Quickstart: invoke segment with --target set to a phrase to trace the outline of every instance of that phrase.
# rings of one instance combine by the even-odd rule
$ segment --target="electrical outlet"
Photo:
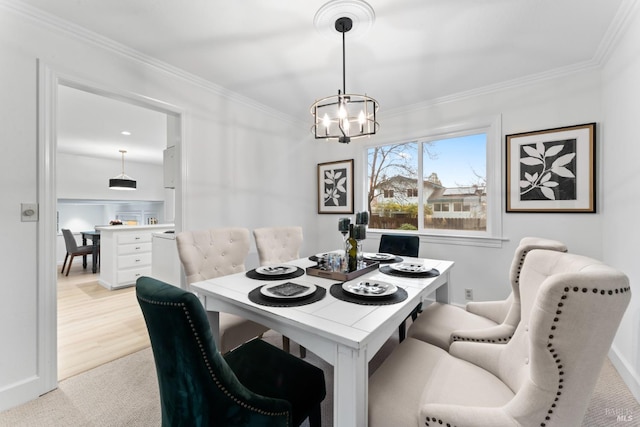
[[[473,299],[473,290],[470,288],[465,288],[465,300],[470,301],[474,300]]]

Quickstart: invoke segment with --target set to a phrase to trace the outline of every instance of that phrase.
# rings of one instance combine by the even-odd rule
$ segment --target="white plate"
[[[401,263],[391,264],[390,263],[389,267],[394,270],[402,272],[411,273],[421,273],[429,271],[431,269],[424,265],[425,264],[406,262]]]
[[[289,274],[295,272],[297,269],[297,267],[289,265],[273,265],[269,266],[262,266],[255,269],[256,273],[264,275],[272,276],[276,276]]]
[[[387,253],[364,253],[363,255],[364,259],[376,261],[385,261],[392,260],[396,258],[396,255]]]
[[[357,282],[351,282],[343,283],[342,287],[345,291],[358,296],[377,297],[381,297],[391,295],[397,291],[397,286],[387,282],[372,280],[364,280]]]
[[[324,252],[316,254],[315,256],[318,258],[325,258],[327,255],[332,254],[344,255],[344,251],[342,250],[336,250],[334,251]]]
[[[262,286],[260,289],[261,294],[271,298],[289,299],[300,298],[310,295],[316,291],[316,286],[312,284],[301,284],[290,282],[278,283]]]

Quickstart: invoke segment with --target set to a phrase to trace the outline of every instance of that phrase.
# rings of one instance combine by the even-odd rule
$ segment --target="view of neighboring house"
[[[471,186],[449,187],[442,186],[437,174],[433,173],[423,181],[422,186],[423,198],[426,202],[424,208],[424,228],[449,228],[473,230],[483,230],[486,226],[486,187],[475,185]],[[371,212],[374,219],[371,223],[375,226],[375,218],[384,216],[386,222],[395,217],[403,224],[412,224],[417,226],[418,208],[418,183],[415,178],[400,176],[395,176],[382,182],[377,186],[371,202]]]

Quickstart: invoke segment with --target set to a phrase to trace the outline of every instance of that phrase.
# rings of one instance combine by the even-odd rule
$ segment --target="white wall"
[[[58,194],[58,198],[73,199],[118,200],[139,200],[162,201],[165,197],[165,192],[163,186],[163,166],[136,162],[126,161],[125,166],[126,174],[136,180],[137,186],[136,191],[124,191],[112,190],[108,188],[109,179],[121,174],[122,166],[121,160],[99,158],[62,153],[57,153],[56,160],[56,174]]]
[[[633,392],[636,398],[640,400],[640,290],[638,286],[640,282],[640,268],[637,245],[640,240],[640,228],[638,224],[638,212],[640,212],[640,179],[638,164],[640,157],[640,146],[637,127],[640,115],[640,13],[637,7],[627,32],[605,67],[603,77],[604,132],[602,161],[605,178],[601,193],[604,217],[603,226],[603,255],[604,261],[626,273],[631,278],[632,298],[616,337],[613,348],[614,363]]]
[[[176,106],[184,111],[182,155],[187,159],[184,227],[197,228],[239,225],[251,228],[264,225],[295,223],[312,230],[315,220],[315,208],[310,208],[309,182],[315,179],[314,149],[308,150],[309,140],[307,125],[290,122],[278,114],[230,95],[222,95],[214,86],[186,76],[182,77],[146,64],[118,47],[103,47],[98,43],[84,41],[73,34],[60,31],[23,13],[21,5],[0,1],[0,117],[4,118],[0,131],[0,140],[11,146],[0,157],[0,169],[12,180],[2,180],[0,192],[4,201],[0,205],[0,266],[5,273],[0,292],[0,338],[3,350],[0,354],[0,410],[22,402],[46,391],[42,365],[38,365],[39,320],[44,314],[38,312],[38,285],[46,279],[37,277],[38,223],[20,221],[20,203],[37,201],[38,164],[37,139],[38,107],[37,102],[38,58],[63,77],[94,83],[103,89],[140,95]],[[95,176],[102,180],[117,174],[122,165],[117,164],[112,168],[101,169]],[[133,164],[127,163],[127,173],[136,178],[147,176],[147,172],[136,172]],[[56,265],[50,265],[50,276],[55,277]],[[76,198],[76,194],[60,194],[59,197]],[[309,233],[310,245],[313,245],[313,233]],[[153,199],[162,201],[163,194]]]

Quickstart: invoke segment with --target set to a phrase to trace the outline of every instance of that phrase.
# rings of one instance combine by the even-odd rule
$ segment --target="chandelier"
[[[340,17],[335,22],[335,30],[342,34],[342,66],[343,82],[342,91],[338,89],[338,94],[316,100],[311,107],[311,113],[314,118],[314,124],[311,129],[316,139],[337,140],[341,143],[348,143],[353,139],[376,134],[379,127],[376,114],[379,106],[376,100],[366,95],[350,94],[346,93],[345,40],[345,34],[353,28],[353,20],[348,17]]]

